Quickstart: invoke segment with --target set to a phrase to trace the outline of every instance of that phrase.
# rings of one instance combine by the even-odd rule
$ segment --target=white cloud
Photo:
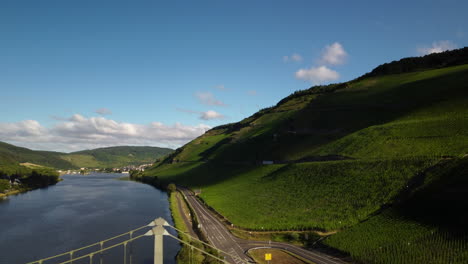
[[[225,106],[225,104],[221,101],[215,98],[215,97],[212,93],[208,92],[197,92],[195,95],[199,102],[206,105],[217,106]]]
[[[293,62],[299,62],[303,60],[302,56],[296,53],[295,53],[290,56],[283,56],[283,61],[286,62],[292,61]]]
[[[41,136],[46,134],[46,129],[41,126],[40,123],[34,120],[27,120],[14,123],[4,123],[0,125],[0,135],[11,138],[15,138],[34,137]]]
[[[73,151],[100,147],[122,145],[144,145],[176,148],[199,136],[211,127],[204,124],[193,126],[176,123],[172,125],[167,125],[159,122],[155,122],[148,124],[137,124],[120,122],[102,117],[93,117],[87,118],[79,114],[75,114],[70,118],[65,121],[60,121],[50,128],[45,127],[35,120],[29,120],[13,123],[0,123],[0,141],[5,141],[13,144],[35,149],[66,151]]]
[[[341,44],[337,42],[334,43],[326,46],[322,54],[320,61],[320,63],[330,65],[340,65],[345,63],[348,56],[348,55]]]
[[[295,77],[300,80],[310,81],[314,84],[320,84],[331,81],[337,80],[339,77],[339,73],[333,70],[332,70],[325,66],[322,66],[318,67],[312,67],[308,69],[302,69],[298,70],[295,74]]]
[[[418,54],[423,55],[427,55],[427,54],[444,52],[444,51],[456,49],[457,47],[457,45],[452,42],[448,40],[445,40],[441,41],[433,42],[431,47],[423,47],[417,48],[417,50]]]
[[[102,115],[111,115],[112,113],[113,112],[109,109],[105,108],[100,108],[96,110],[95,109],[95,113]]]
[[[222,119],[225,117],[221,114],[212,110],[208,110],[210,111],[202,112],[201,113],[200,119],[205,120]]]
[[[178,111],[191,114],[197,114],[201,120],[207,120],[220,119],[224,119],[225,117],[225,116],[219,113],[212,110],[207,111],[205,112],[190,110],[189,109],[177,108]]]

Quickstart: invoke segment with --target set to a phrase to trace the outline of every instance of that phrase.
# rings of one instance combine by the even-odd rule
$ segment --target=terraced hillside
[[[410,58],[377,67],[374,71],[350,82],[325,86],[318,86],[292,94],[273,107],[265,109],[239,122],[214,128],[176,151],[146,173],[146,177],[156,177],[160,183],[176,182],[202,191],[201,198],[235,225],[249,229],[264,230],[311,229],[340,230],[361,226],[363,222],[397,205],[406,203],[414,192],[430,185],[426,176],[446,161],[463,162],[468,149],[468,63],[468,47],[460,50],[429,55],[421,58]],[[440,227],[439,223],[421,220],[432,215],[423,215],[413,221],[431,232]],[[444,182],[452,172],[443,169],[438,172],[439,181]],[[465,214],[451,213],[455,221],[468,220]],[[331,239],[330,245],[351,253],[352,251]],[[460,180],[464,190],[468,189],[466,181]],[[453,199],[466,200],[466,196],[458,195]],[[273,165],[261,165],[265,161],[274,161]],[[401,210],[396,213],[407,218]],[[433,192],[439,191],[428,187]]]
[[[391,203],[394,196],[415,175],[434,165],[443,157],[457,157],[466,153],[468,142],[467,104],[468,64],[446,68],[364,78],[352,82],[322,87],[316,87],[296,93],[281,101],[274,107],[263,110],[240,122],[214,128],[177,151],[147,173],[165,181],[172,181],[203,189],[202,197],[211,205],[235,223],[251,228],[291,228],[301,226],[328,228],[336,228],[358,222],[384,204]],[[312,221],[317,215],[318,208],[335,221],[327,225],[323,220]],[[265,220],[260,216],[252,218],[247,212],[263,211],[275,213],[275,221],[265,214]],[[337,192],[346,195],[365,195],[356,200],[351,199],[346,203],[337,200]],[[279,163],[271,166],[259,166],[264,160]],[[298,213],[291,217],[290,205],[301,205],[294,208]],[[245,211],[242,207],[247,204],[256,209]],[[349,187],[364,190],[348,192]],[[307,192],[317,187],[321,192]],[[284,225],[278,219],[289,219]]]

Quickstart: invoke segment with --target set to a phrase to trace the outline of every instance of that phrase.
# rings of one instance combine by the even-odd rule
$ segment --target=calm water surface
[[[166,194],[150,186],[136,182],[116,180],[122,174],[92,174],[88,175],[62,175],[63,181],[53,186],[10,197],[0,202],[0,263],[5,264],[25,263],[67,251],[109,238],[147,224],[157,217],[163,217],[172,225],[168,202]],[[153,237],[142,237],[127,247],[127,263],[140,264],[152,263],[153,253]],[[93,259],[93,263],[123,263],[124,255],[124,249],[122,245],[102,255],[96,255]],[[175,263],[174,259],[179,249],[178,243],[170,238],[164,238],[164,263]],[[78,261],[73,264],[89,263],[89,258],[84,261]],[[68,258],[62,258],[52,262],[43,263],[58,263]],[[135,235],[145,232],[149,229],[144,229]]]

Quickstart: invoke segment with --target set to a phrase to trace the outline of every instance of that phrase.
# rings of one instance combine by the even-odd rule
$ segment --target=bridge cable
[[[234,259],[239,259],[238,257],[234,255],[217,248],[212,245],[205,242],[192,236],[188,233],[174,227],[170,225],[167,225],[167,226],[172,228],[179,232],[180,233],[185,235],[199,242],[200,242],[205,245],[210,247],[213,249],[217,250],[217,251],[225,254],[233,258]],[[242,262],[247,263],[249,262],[246,262],[240,259]]]
[[[207,252],[207,251],[200,249],[196,247],[195,247],[189,243],[182,240],[174,236],[169,234],[168,236],[173,238],[184,244],[185,244],[199,251],[216,259],[217,260],[222,261],[220,262],[231,264],[225,260],[215,256],[215,255],[212,254]]]
[[[185,235],[195,240],[220,252],[223,253],[232,257],[236,257],[235,256],[229,253],[217,248],[210,244],[198,239],[197,238],[192,236],[186,232],[183,231],[172,226],[168,225],[168,227],[170,227],[174,229],[180,233]]]
[[[66,264],[72,262],[70,261],[74,261],[86,258],[96,254],[96,253],[100,253],[116,247],[119,246],[123,245],[128,242],[131,241],[138,239],[145,236],[146,235],[140,235],[128,240],[118,243],[108,247],[101,250],[98,250],[94,252],[78,257],[72,260],[69,260],[62,262],[56,264]],[[34,262],[31,263],[38,263],[38,261]]]
[[[107,242],[123,236],[129,234],[147,227],[147,225],[145,225],[121,234],[104,240],[95,243],[76,249],[71,250],[60,254],[42,259],[26,263],[26,264],[30,264],[41,263],[44,261],[60,257],[65,255],[70,254],[71,258],[73,258],[73,254],[77,252],[97,245],[101,245],[102,247],[101,243]]]

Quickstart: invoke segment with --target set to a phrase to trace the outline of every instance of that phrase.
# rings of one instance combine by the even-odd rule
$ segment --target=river
[[[167,194],[147,185],[131,181],[117,180],[123,174],[91,174],[87,175],[64,175],[62,181],[55,185],[12,196],[0,202],[0,264],[7,264],[25,263],[61,253],[103,240],[147,224],[158,217],[163,217],[172,225],[172,219],[170,213]],[[126,252],[127,263],[138,264],[152,264],[154,239],[151,235],[139,239],[128,245]],[[101,255],[97,254],[93,259],[93,263],[123,263],[124,253],[124,247],[120,246]],[[175,256],[180,248],[177,242],[172,238],[164,237],[164,263],[175,263]],[[44,263],[58,263],[67,260],[68,256]],[[74,264],[89,263],[89,258],[74,263]],[[144,233],[149,229],[144,229],[136,232],[134,236]],[[105,242],[104,247],[112,245],[112,242]],[[90,253],[91,249],[80,254]]]

